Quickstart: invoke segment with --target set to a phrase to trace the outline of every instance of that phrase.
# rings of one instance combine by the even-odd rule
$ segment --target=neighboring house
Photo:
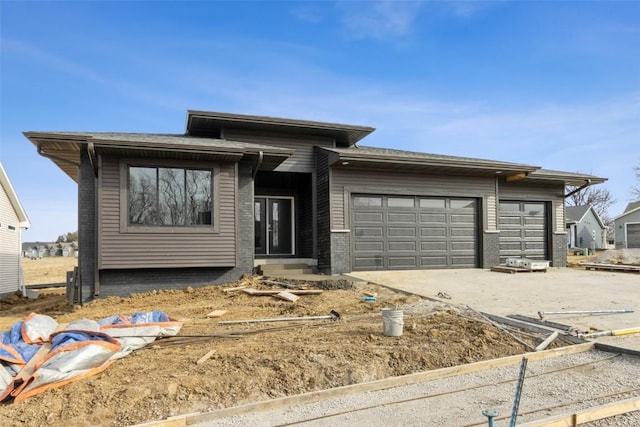
[[[78,244],[75,242],[64,242],[60,243],[50,242],[26,242],[22,244],[22,256],[29,258],[38,258],[60,256],[69,256],[78,257]]]
[[[196,286],[234,281],[265,263],[303,263],[329,275],[375,269],[488,268],[514,256],[551,260],[554,266],[566,266],[567,242],[564,213],[566,185],[587,187],[607,180],[589,175],[546,170],[523,164],[359,146],[358,142],[375,130],[371,127],[257,116],[188,110],[184,135],[78,132],[24,132],[42,156],[48,157],[78,184],[79,241],[83,249],[79,256],[82,302],[99,295],[125,294],[157,288]]]
[[[49,255],[49,250],[51,243],[39,242],[23,242],[22,245],[22,256],[29,258],[42,258]]]
[[[568,235],[568,248],[588,248],[592,250],[601,249],[605,249],[607,245],[606,238],[607,227],[591,204],[582,206],[574,206],[566,207],[565,214],[565,219]]]
[[[19,290],[22,279],[21,274],[21,230],[30,226],[29,220],[7,175],[1,162],[0,165],[0,296],[2,296]]]
[[[628,204],[624,212],[620,215],[614,218],[615,236],[615,245],[616,249],[635,248],[640,248],[640,201],[636,201]]]

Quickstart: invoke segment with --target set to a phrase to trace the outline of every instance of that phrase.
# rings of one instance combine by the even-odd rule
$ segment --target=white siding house
[[[21,280],[21,271],[20,267],[21,257],[21,229],[30,227],[30,224],[26,214],[20,203],[18,198],[1,163],[0,164],[0,296],[14,292],[18,290]]]

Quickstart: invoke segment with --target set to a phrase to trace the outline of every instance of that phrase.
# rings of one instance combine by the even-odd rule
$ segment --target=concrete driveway
[[[634,313],[598,315],[546,315],[544,319],[568,325],[609,330],[640,327],[640,274],[581,270],[566,268],[551,268],[546,272],[534,272],[510,274],[480,269],[389,271],[378,271],[349,273],[352,277],[450,303],[468,305],[480,311],[501,315],[518,314],[538,318],[538,311],[618,309],[634,309]],[[596,341],[640,351],[640,333],[622,336],[597,338]],[[452,299],[442,299],[437,296],[440,292],[449,295]]]

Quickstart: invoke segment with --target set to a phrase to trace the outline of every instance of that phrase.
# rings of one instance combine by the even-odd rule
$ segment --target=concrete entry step
[[[270,276],[275,277],[292,275],[305,274],[312,274],[313,272],[312,268],[308,265],[303,263],[296,264],[262,264],[258,266],[258,273],[265,276]]]

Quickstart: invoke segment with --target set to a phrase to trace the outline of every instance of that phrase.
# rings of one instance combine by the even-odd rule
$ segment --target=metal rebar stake
[[[497,412],[493,410],[484,410],[483,412],[482,410],[482,415],[488,418],[488,427],[494,427],[494,418],[498,416],[498,412]]]
[[[525,377],[526,368],[528,360],[526,357],[523,357],[520,367],[520,371],[514,399],[512,413],[510,421],[510,427],[515,427],[519,406],[523,385]]]

